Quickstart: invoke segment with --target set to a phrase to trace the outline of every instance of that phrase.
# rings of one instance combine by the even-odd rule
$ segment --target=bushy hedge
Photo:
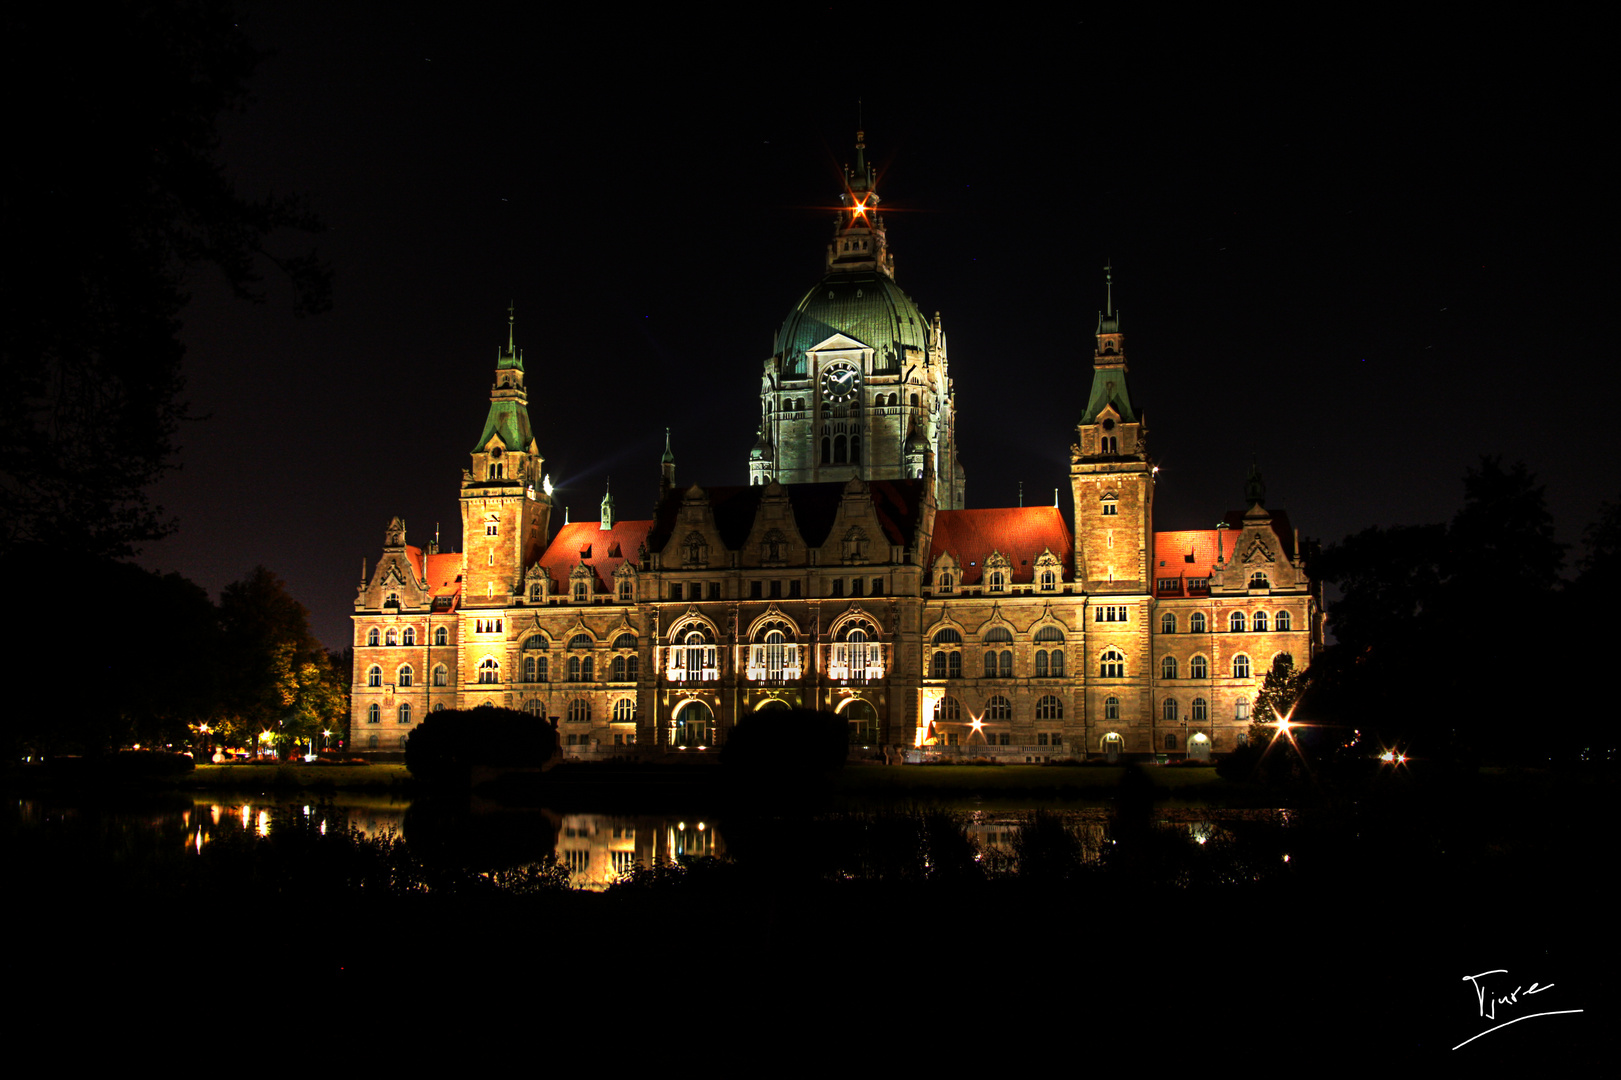
[[[524,712],[491,706],[482,706],[469,710],[444,710],[432,713],[409,735],[406,746],[406,766],[414,778],[433,784],[466,784],[473,766],[511,767],[539,767],[552,759],[557,749],[557,735],[549,721]]]
[[[722,764],[732,769],[751,770],[764,768],[819,773],[842,768],[847,759],[849,746],[848,723],[837,714],[806,709],[778,710],[754,712],[733,728],[721,750]]]

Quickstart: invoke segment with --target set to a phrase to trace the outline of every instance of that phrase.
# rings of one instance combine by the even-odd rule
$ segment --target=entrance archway
[[[713,711],[702,701],[688,701],[675,716],[672,745],[679,747],[706,747],[714,745],[715,724]]]

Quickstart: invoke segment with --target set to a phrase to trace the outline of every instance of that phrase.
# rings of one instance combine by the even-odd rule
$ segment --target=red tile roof
[[[616,522],[613,529],[604,532],[597,521],[574,522],[562,527],[540,558],[539,563],[550,575],[554,590],[561,592],[568,589],[572,569],[582,561],[596,573],[600,591],[612,590],[614,572],[626,561],[636,561],[640,547],[655,523],[650,520]]]
[[[1154,533],[1154,553],[1153,576],[1157,579],[1190,577],[1209,578],[1217,557],[1217,529],[1162,532]],[[1235,534],[1229,533],[1229,556],[1231,539]]]
[[[950,553],[962,570],[961,584],[971,585],[979,582],[985,559],[998,551],[1012,563],[1012,584],[1027,583],[1034,581],[1034,561],[1048,549],[1061,562],[1061,580],[1073,581],[1072,540],[1061,511],[1056,507],[1036,507],[937,511],[935,516],[932,544],[927,561],[929,568],[941,554]]]

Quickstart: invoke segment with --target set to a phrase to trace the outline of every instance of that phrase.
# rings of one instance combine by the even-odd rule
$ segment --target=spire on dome
[[[876,210],[881,200],[876,190],[875,172],[865,157],[866,144],[863,129],[856,132],[856,164],[854,168],[846,167],[843,191],[840,196],[842,206],[833,240],[828,249],[828,270],[876,270],[893,278],[893,256],[888,252],[883,220]]]

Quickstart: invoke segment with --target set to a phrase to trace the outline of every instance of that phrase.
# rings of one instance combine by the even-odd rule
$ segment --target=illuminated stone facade
[[[489,416],[461,482],[463,552],[409,546],[398,518],[356,599],[352,745],[362,752],[395,752],[429,710],[496,704],[555,719],[567,754],[706,754],[747,714],[791,705],[833,710],[848,718],[857,746],[1032,761],[1109,754],[1201,754],[1232,749],[1249,727],[1249,707],[1272,664],[1308,662],[1320,644],[1322,609],[1298,537],[1281,511],[1268,511],[1259,475],[1251,472],[1245,510],[1229,512],[1215,530],[1155,533],[1146,423],[1127,393],[1125,341],[1112,300],[1098,321],[1092,385],[1071,446],[1072,518],[1053,507],[966,509],[943,334],[893,287],[893,265],[866,167],[858,155],[824,280],[790,313],[762,386],[764,420],[744,487],[679,488],[668,440],[659,475],[660,500],[652,520],[620,521],[608,494],[598,520],[551,528],[551,498],[526,409],[523,362],[511,339],[499,352]]]

